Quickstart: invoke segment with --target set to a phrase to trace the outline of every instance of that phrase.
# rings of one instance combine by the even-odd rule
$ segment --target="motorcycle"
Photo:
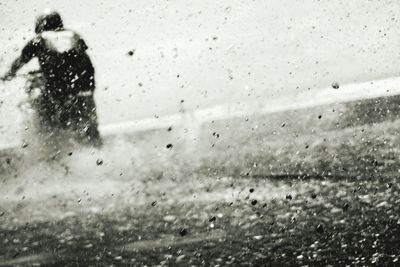
[[[46,154],[57,155],[72,147],[79,145],[86,145],[97,146],[102,140],[90,140],[90,135],[89,131],[94,127],[97,132],[97,125],[96,118],[91,117],[92,113],[86,107],[88,102],[87,99],[82,100],[85,96],[79,95],[74,97],[72,96],[60,99],[45,91],[45,80],[41,71],[31,71],[26,74],[19,76],[24,76],[25,82],[24,89],[27,97],[18,106],[26,119],[26,133],[26,139],[37,139],[33,142],[39,145],[37,148]]]

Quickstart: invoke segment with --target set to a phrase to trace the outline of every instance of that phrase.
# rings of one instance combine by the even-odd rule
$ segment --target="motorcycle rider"
[[[38,111],[41,123],[50,127],[59,127],[63,129],[71,129],[78,134],[78,140],[84,143],[88,143],[99,147],[102,143],[98,128],[96,108],[93,94],[95,90],[94,68],[90,59],[86,51],[88,47],[83,39],[76,32],[64,28],[62,19],[59,13],[55,11],[47,10],[37,18],[35,28],[35,37],[27,43],[23,49],[21,54],[12,64],[10,70],[0,79],[5,80],[13,79],[20,68],[34,57],[38,58],[44,82],[44,90],[41,94],[38,102],[40,107]]]

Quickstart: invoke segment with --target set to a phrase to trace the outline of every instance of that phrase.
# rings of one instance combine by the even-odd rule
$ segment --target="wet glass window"
[[[399,176],[400,172],[400,1],[243,0],[95,1],[9,0],[0,3],[0,266],[398,266],[400,254]]]

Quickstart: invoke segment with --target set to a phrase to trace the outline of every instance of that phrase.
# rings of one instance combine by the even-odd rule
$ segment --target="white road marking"
[[[242,117],[253,114],[269,114],[325,105],[348,102],[365,99],[391,96],[400,94],[400,78],[394,77],[378,80],[351,84],[341,85],[337,90],[331,87],[323,89],[310,91],[294,96],[268,100],[258,105],[251,103],[243,103],[227,105],[220,105],[205,109],[194,111],[192,118],[200,124],[204,122],[215,120],[227,119],[235,117]],[[114,135],[118,133],[126,133],[167,128],[172,125],[180,125],[182,120],[184,120],[183,115],[179,113],[158,118],[151,118],[140,120],[129,121],[101,126],[100,130],[103,135]]]
[[[326,105],[374,98],[391,96],[400,94],[400,78],[396,77],[393,77],[384,79],[359,83],[340,85],[339,89],[327,88],[318,90],[308,91],[292,97],[268,100],[258,105],[251,103],[243,103],[227,105],[220,105],[209,108],[196,111],[190,114],[190,125],[186,128],[193,128],[200,129],[202,124],[214,120],[220,120],[256,114],[269,114]],[[162,129],[166,129],[171,126],[184,126],[187,122],[188,113],[179,113],[157,118],[151,118],[121,122],[104,125],[100,125],[99,130],[103,136],[115,136],[143,131]],[[11,150],[18,148],[20,143],[11,143],[9,144],[0,144],[0,151]]]

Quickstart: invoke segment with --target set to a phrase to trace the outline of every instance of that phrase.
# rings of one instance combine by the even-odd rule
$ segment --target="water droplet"
[[[318,224],[316,227],[316,231],[319,233],[323,233],[324,231],[324,226],[322,224]]]
[[[349,209],[350,205],[350,204],[346,202],[345,204],[344,202],[342,209],[343,207],[343,211],[347,211]]]
[[[333,90],[334,89],[338,89],[339,88],[339,84],[337,82],[333,82],[332,85]]]
[[[186,228],[181,228],[179,232],[180,236],[186,236],[188,232]]]

